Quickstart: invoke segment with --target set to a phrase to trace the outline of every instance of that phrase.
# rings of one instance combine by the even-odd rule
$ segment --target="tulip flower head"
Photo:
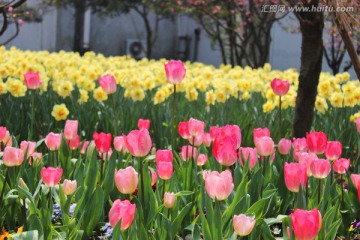
[[[164,206],[167,208],[171,208],[175,205],[176,197],[174,193],[173,192],[169,193],[171,192],[165,192],[164,195]]]
[[[149,130],[150,128],[150,120],[145,119],[141,119],[141,117],[138,121],[138,126],[139,130],[145,129]]]
[[[140,130],[133,130],[126,136],[125,140],[126,142],[126,146],[131,155],[135,156],[136,157],[142,157],[146,156],[150,152],[152,145],[152,143],[151,138],[147,129],[144,129]]]
[[[257,157],[257,153],[255,148],[245,147],[241,147],[238,155],[239,162],[242,167],[246,164],[244,163],[249,160],[249,167],[250,169],[254,168],[256,164],[258,159]]]
[[[331,170],[331,165],[329,160],[321,159],[317,159],[313,161],[312,161],[310,166],[312,174],[313,177],[317,179],[322,179],[326,178],[329,174]]]
[[[102,132],[100,133],[94,132],[93,137],[94,140],[96,145],[97,150],[101,153],[105,153],[108,152],[111,146],[112,139],[112,135],[109,133],[105,134],[107,133]]]
[[[80,139],[79,135],[76,135],[72,140],[68,140],[66,141],[68,145],[71,150],[76,150],[80,145]]]
[[[360,174],[351,174],[351,178],[352,182],[357,190],[358,192],[358,199],[360,203]]]
[[[77,135],[78,129],[78,120],[66,120],[65,126],[64,129],[64,136],[66,140],[70,140],[74,139]]]
[[[157,168],[157,172],[160,179],[164,180],[168,180],[171,179],[173,172],[173,163],[171,162],[167,162],[163,161],[165,162],[159,162],[156,164]]]
[[[360,118],[359,116],[356,120],[356,127],[359,134],[360,132]]]
[[[41,171],[41,176],[42,180],[46,186],[53,187],[59,183],[61,179],[63,173],[63,169],[61,168],[47,167],[43,167]]]
[[[306,185],[307,179],[307,170],[305,165],[300,163],[285,163],[284,170],[285,186],[292,192],[299,192],[300,184],[301,184],[303,189]]]
[[[290,153],[292,143],[291,140],[283,138],[279,141],[278,146],[278,150],[280,154],[285,155],[289,154],[289,151]]]
[[[155,157],[155,161],[157,165],[160,162],[172,162],[173,160],[173,154],[171,150],[157,150]]]
[[[315,208],[309,211],[300,209],[296,209],[290,216],[292,225],[296,239],[301,240],[311,240],[315,239],[319,232],[321,228],[322,224],[322,218],[320,213],[318,209]]]
[[[229,136],[221,137],[223,136],[219,136],[215,138],[215,139],[212,150],[212,153],[216,160],[221,164],[225,166],[230,166],[234,164],[236,162],[237,158],[237,153],[236,146],[232,138]]]
[[[123,136],[117,136],[115,137],[114,138],[114,142],[113,142],[115,150],[119,152],[122,152],[123,154],[127,152],[126,144],[125,139],[125,137]]]
[[[58,134],[51,132],[46,136],[45,141],[45,143],[46,145],[50,151],[54,151],[60,148],[60,147],[62,140],[62,135],[60,134]]]
[[[265,137],[261,137],[256,140],[255,144],[257,152],[260,156],[264,156],[264,157],[272,155],[274,152],[274,143],[271,137],[263,136]]]
[[[342,159],[335,160],[333,166],[334,171],[339,174],[345,174],[348,169],[349,169],[350,165],[350,159],[340,158]]]
[[[188,124],[188,128],[190,136],[195,137],[196,137],[203,134],[204,133],[205,123],[202,121],[192,118],[191,117]]]
[[[115,200],[109,212],[109,219],[110,225],[114,228],[119,221],[121,220],[121,227],[120,225],[121,230],[125,230],[129,228],[131,225],[135,217],[136,208],[136,204],[131,204],[129,200],[126,200],[122,201],[118,199],[116,200]]]
[[[337,141],[328,141],[326,147],[324,154],[325,154],[326,158],[332,161],[339,159],[342,153],[342,146],[341,142]]]
[[[233,218],[233,224],[234,230],[237,234],[241,236],[245,236],[249,235],[252,231],[256,223],[256,220],[252,217],[246,216],[245,214],[241,214],[239,215],[234,215]]]
[[[306,133],[307,146],[308,146],[310,152],[313,152],[317,154],[323,154],[326,148],[327,144],[327,137],[325,133],[321,132],[309,132],[311,133]]]
[[[179,84],[183,81],[184,77],[185,79],[186,69],[183,62],[179,61],[171,60],[173,61],[170,61],[164,65],[167,79],[168,82],[172,84]]]
[[[98,81],[100,86],[106,94],[111,94],[115,92],[117,87],[115,77],[109,74],[103,75],[105,76],[100,77]]]
[[[41,83],[40,77],[38,72],[32,72],[30,71],[26,73],[25,72],[24,77],[25,83],[28,89],[37,89],[41,86],[42,82]]]
[[[271,83],[271,87],[276,95],[280,96],[284,96],[289,90],[290,86],[290,83],[288,81],[284,81],[278,78],[274,78]]]
[[[24,155],[27,150],[27,154],[26,158],[27,158],[32,155],[35,151],[36,147],[36,142],[28,141],[22,141],[20,144],[20,149],[23,151]]]
[[[270,130],[267,128],[254,128],[253,131],[253,140],[255,145],[257,140],[258,139],[262,137],[270,137]]]
[[[75,180],[71,180],[65,179],[62,186],[63,187],[63,191],[65,195],[70,195],[75,192],[75,191],[77,187],[77,181]]]
[[[208,159],[208,156],[204,154],[201,153],[201,155],[200,153],[197,159],[197,166],[201,166],[205,165]]]
[[[189,139],[191,137],[189,131],[189,122],[187,121],[185,122],[179,122],[178,128],[178,132],[180,136],[184,139]]]
[[[0,142],[4,142],[3,141],[6,136],[6,134],[7,130],[6,127],[0,126]]]
[[[6,146],[8,147],[5,147],[2,160],[3,160],[3,164],[8,167],[19,166],[21,165],[24,159],[24,155],[23,150],[17,148]]]
[[[224,200],[229,197],[229,196],[233,190],[234,187],[233,180],[230,170],[226,170],[221,173],[220,173],[216,171],[208,172],[204,173],[205,187],[205,188],[207,192],[210,197],[211,198],[219,201]]]
[[[129,194],[134,193],[136,189],[138,184],[138,174],[132,166],[126,167],[128,168],[118,170],[117,173],[115,170],[115,175],[114,177],[116,186],[119,191],[120,192],[124,194]]]

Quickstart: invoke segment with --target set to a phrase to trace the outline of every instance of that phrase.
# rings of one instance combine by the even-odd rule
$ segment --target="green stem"
[[[308,182],[310,181],[306,181],[306,186],[305,184],[306,190],[305,188],[306,198],[306,206],[308,206],[308,197],[309,199],[308,193],[309,195],[308,190]]]
[[[280,138],[282,137],[282,118],[281,114],[282,110],[282,105],[281,96],[279,96],[279,120],[278,118],[279,122],[279,126]]]
[[[321,191],[321,179],[318,179],[318,205],[320,203]]]
[[[34,115],[35,99],[35,91],[31,92],[31,125],[30,129],[29,140],[34,140],[32,139],[33,137],[34,121]]]
[[[27,227],[26,222],[27,222],[26,219],[27,219],[26,216],[26,203],[25,199],[26,198],[22,199],[22,204],[23,202],[22,209],[22,217],[24,222],[23,223],[23,230],[26,230]]]
[[[5,177],[2,189],[0,196],[0,209],[2,208],[2,204],[3,196],[5,190],[6,184],[9,178],[9,168],[6,169]]]
[[[115,94],[113,94],[112,97],[112,105],[113,109],[114,121],[114,136],[117,136],[117,118],[116,109]]]
[[[344,193],[343,182],[343,178],[342,174],[340,174],[341,180],[341,202],[343,206],[344,198]]]
[[[145,203],[144,184],[143,168],[143,159],[140,158],[140,174],[141,190],[141,203],[143,211],[145,211]]]
[[[100,186],[102,184],[103,174],[103,169],[104,161],[101,156],[100,162],[101,160],[100,169]]]
[[[51,209],[51,204],[52,192],[52,188],[51,186],[49,191],[48,198],[48,209]]]
[[[171,125],[171,141],[172,149],[174,152],[175,148],[175,119],[176,103],[176,86],[174,83],[173,91],[173,95],[174,95],[172,108]]]

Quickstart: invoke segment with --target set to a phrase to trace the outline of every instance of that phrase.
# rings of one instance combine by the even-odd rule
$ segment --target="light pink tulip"
[[[261,137],[256,140],[255,144],[257,152],[260,156],[264,156],[264,157],[272,155],[274,152],[274,143],[272,139],[272,138],[265,136],[266,137]]]
[[[37,89],[41,86],[42,82],[41,83],[40,77],[38,72],[32,72],[30,71],[26,73],[25,72],[24,77],[25,83],[28,89]],[[22,25],[20,22],[19,23],[19,25]]]
[[[135,156],[136,157],[143,157],[147,155],[150,151],[152,146],[152,142],[149,133],[147,129],[143,129],[141,130],[134,130],[129,133],[126,137],[125,139],[126,143],[126,146],[131,155]]]
[[[173,154],[171,150],[157,150],[155,157],[155,161],[157,165],[160,162],[172,162],[173,160]]]
[[[257,140],[258,139],[262,137],[270,137],[270,130],[267,128],[254,128],[253,131],[253,140],[255,145]]]
[[[342,159],[335,160],[333,166],[334,171],[339,174],[345,174],[348,169],[350,166],[350,159],[340,158]]]
[[[183,81],[184,77],[185,79],[186,69],[183,62],[179,61],[172,60],[170,61],[164,65],[167,79],[168,82],[172,84],[179,84]]]
[[[79,135],[76,135],[72,140],[68,140],[66,141],[68,145],[71,150],[76,150],[80,145],[80,139]]]
[[[308,148],[306,138],[293,138],[292,145],[295,153],[296,152],[307,152],[308,150]]]
[[[138,121],[138,126],[139,130],[145,129],[149,130],[150,128],[150,120],[145,119],[141,119],[141,117]]]
[[[173,192],[169,193],[171,192],[165,192],[164,197],[164,206],[167,208],[172,208],[175,204],[175,199],[176,201],[175,197],[176,198],[174,193]]]
[[[66,120],[65,126],[64,129],[64,136],[66,140],[70,140],[74,139],[77,135],[78,129],[78,120]]]
[[[80,152],[81,154],[85,154],[85,152],[89,144],[89,141],[84,141],[84,143],[82,145]]]
[[[197,159],[197,166],[201,166],[205,165],[208,159],[208,156],[204,154],[201,153],[201,155],[200,153]]]
[[[324,154],[325,154],[326,158],[332,161],[339,159],[342,153],[342,146],[341,142],[337,141],[328,141],[326,147]]]
[[[359,116],[356,120],[356,127],[359,134],[360,132],[360,118]]]
[[[12,139],[9,131],[7,130],[5,133],[5,135],[2,142],[8,146],[11,146],[12,144],[9,145],[9,141],[10,142],[12,143]]]
[[[182,146],[181,150],[181,154],[180,154],[182,159],[185,161],[187,161],[189,159],[194,159],[197,155],[197,148],[194,147],[194,150],[192,146],[188,145],[186,146]]]
[[[167,180],[171,179],[173,172],[173,163],[171,162],[160,162],[156,164],[157,168],[157,171],[159,178],[163,180]]]
[[[230,170],[226,170],[221,173],[220,173],[216,171],[208,172],[205,176],[205,188],[208,194],[212,199],[220,201],[225,199],[229,197],[229,196],[233,190],[234,187],[233,180]]]
[[[249,235],[252,231],[256,223],[256,220],[252,217],[247,216],[243,214],[239,214],[241,215],[234,215],[233,218],[233,224],[234,230],[237,234],[241,236],[245,236]]]
[[[122,152],[123,154],[127,152],[126,144],[124,136],[117,136],[115,137],[114,138],[114,142],[113,142],[115,150],[119,152]]]
[[[29,163],[31,166],[34,161],[36,163],[34,164],[40,165],[42,160],[42,153],[36,152],[34,152],[31,156],[30,160],[29,158]]]
[[[188,140],[190,144],[196,147],[200,146],[203,142],[203,134],[199,135],[195,137],[190,137]]]
[[[124,169],[121,169],[116,172],[114,177],[116,186],[119,191],[120,192],[124,194],[129,194],[134,193],[136,189],[138,184],[138,174],[132,166],[130,166]]]
[[[241,147],[239,153],[238,160],[239,158],[239,164],[243,167],[246,161],[250,160],[249,164],[249,168],[251,169],[255,167],[256,164],[258,159],[257,157],[257,153],[255,148],[245,147]]]
[[[63,173],[63,169],[62,168],[58,168],[48,167],[49,168],[43,167],[41,171],[41,174],[42,180],[46,186],[53,187],[59,183],[61,179]]]
[[[283,138],[279,141],[278,145],[278,149],[280,154],[285,155],[289,154],[289,153],[291,149],[292,144],[291,140]]]
[[[202,135],[202,139],[203,143],[206,147],[210,147],[211,143],[212,143],[212,139],[210,133],[205,133]]]
[[[119,221],[121,220],[121,227],[120,225],[121,230],[125,230],[129,228],[131,225],[135,217],[136,208],[136,204],[131,204],[130,200],[126,200],[122,201],[118,199],[116,200],[115,200],[109,212],[109,219],[110,225],[114,228]]]
[[[35,151],[36,147],[36,142],[28,141],[22,141],[20,144],[20,149],[23,151],[24,155],[27,150],[27,154],[26,158],[27,158],[32,155]]]
[[[21,165],[24,159],[24,154],[22,150],[17,148],[6,146],[8,147],[5,147],[3,155],[3,164],[8,167],[19,166]]]
[[[190,136],[195,137],[203,134],[204,133],[205,123],[202,121],[192,118],[190,118],[188,125],[189,132]]]
[[[6,127],[0,126],[0,142],[3,142],[4,137],[5,138],[7,130]]]
[[[62,189],[63,187],[63,191],[65,195],[70,195],[75,192],[75,191],[77,188],[77,181],[75,180],[71,180],[65,179],[63,182]]]
[[[99,84],[104,91],[105,92],[108,94],[112,94],[112,93],[116,92],[116,88],[117,88],[116,84],[116,80],[115,80],[114,76],[110,75],[111,74],[107,74],[103,76],[98,79]]]
[[[306,185],[307,179],[306,165],[299,163],[285,163],[284,170],[285,186],[292,192],[299,192],[300,184],[301,184],[303,189]]]
[[[326,178],[329,174],[331,170],[331,165],[329,160],[319,159],[317,159],[311,162],[311,164],[310,169],[311,167],[312,176],[317,179],[322,179]]]
[[[155,171],[151,170],[150,172],[151,176],[151,185],[154,187],[156,183],[157,179],[157,176]]]
[[[54,151],[60,148],[61,143],[62,139],[62,135],[60,134],[56,134],[52,132],[51,132],[46,136],[45,141],[45,143],[48,148],[50,151]]]
[[[305,165],[307,169],[307,176],[312,176],[311,165],[312,161],[313,161],[319,158],[317,156],[315,153],[301,152],[300,152],[298,156],[298,162]]]

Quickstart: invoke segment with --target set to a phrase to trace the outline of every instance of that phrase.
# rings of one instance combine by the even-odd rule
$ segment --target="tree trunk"
[[[85,14],[86,10],[85,1],[78,1],[76,5],[75,6],[75,24],[74,35],[73,50],[74,52],[78,52],[82,55],[84,52],[84,32]]]
[[[305,13],[299,13],[298,17],[300,22],[300,27],[302,36],[301,57],[301,64],[298,89],[296,102],[295,113],[293,128],[293,137],[298,138],[306,137],[306,132],[309,132],[311,127],[314,113],[315,102],[317,93],[317,88],[319,81],[319,77],[321,72],[323,52],[323,42],[322,38],[324,25],[323,13],[318,12],[309,12]]]

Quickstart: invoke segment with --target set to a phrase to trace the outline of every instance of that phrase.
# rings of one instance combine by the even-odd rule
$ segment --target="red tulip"
[[[317,154],[323,154],[326,148],[327,144],[327,137],[325,133],[321,132],[312,132],[310,133],[306,133],[306,138],[308,147],[310,152],[313,152]]]
[[[345,174],[348,169],[350,166],[350,159],[340,158],[342,159],[335,160],[333,166],[334,171],[339,174]]]
[[[280,79],[276,78],[274,78],[271,83],[271,87],[276,95],[282,96],[286,94],[289,90],[290,86],[290,83],[288,81],[284,81]]]
[[[150,128],[150,120],[145,119],[141,119],[141,117],[138,121],[138,126],[139,130],[145,129],[149,130]]]
[[[233,218],[233,224],[234,230],[238,235],[242,236],[246,236],[250,234],[255,226],[256,222],[256,221],[253,217],[249,217],[243,214],[239,214],[241,215],[234,215]]]
[[[239,157],[238,155],[240,165],[243,167],[245,163],[245,162],[249,160],[249,167],[250,169],[254,168],[256,164],[258,159],[257,157],[257,153],[255,148],[245,147],[241,147],[239,153]]]
[[[1,143],[4,139],[6,135],[7,130],[6,127],[0,126],[0,141]]]
[[[164,195],[164,206],[167,208],[172,208],[175,204],[175,202],[176,198],[174,193],[173,192],[169,193],[171,192],[165,192]]]
[[[156,164],[157,168],[157,172],[160,179],[164,180],[168,180],[171,179],[173,172],[173,163],[171,162],[160,162]]]
[[[188,129],[189,122],[179,122],[178,131],[179,135],[184,139],[189,139],[191,137],[189,131],[189,127]]]
[[[168,82],[172,84],[180,84],[185,77],[186,71],[186,69],[183,62],[179,61],[171,60],[173,61],[170,61],[164,65],[167,79]]]
[[[23,152],[25,155],[25,151],[27,151],[27,155],[26,158],[27,158],[32,155],[35,151],[36,147],[36,142],[28,141],[22,141],[20,144],[20,148]]]
[[[272,138],[265,136],[266,137],[261,137],[256,140],[255,144],[257,152],[260,156],[265,156],[263,157],[269,156],[274,153],[274,143],[272,139]]]
[[[226,137],[218,136],[215,140],[213,145],[212,152],[213,155],[217,161],[221,164],[225,166],[229,166],[233,165],[236,161],[237,157],[237,153],[236,146],[232,138],[229,136]]]
[[[253,140],[255,145],[257,140],[258,139],[262,137],[270,137],[270,130],[267,128],[254,128],[253,131]]]
[[[157,150],[155,157],[156,164],[158,164],[160,162],[172,162],[173,160],[173,154],[171,150]]]
[[[45,141],[45,143],[46,145],[50,151],[55,151],[55,150],[60,148],[61,143],[62,139],[62,135],[60,134],[56,134],[52,132],[51,132],[46,136]]]
[[[221,173],[217,172],[218,171],[208,172],[204,173],[205,187],[206,190],[208,194],[212,199],[220,201],[225,199],[229,197],[229,196],[233,190],[234,187],[233,180],[230,170],[226,170]]]
[[[326,178],[329,174],[331,170],[331,165],[329,160],[319,159],[317,159],[312,161],[310,166],[312,174],[313,177],[317,179],[322,179]]]
[[[134,193],[136,189],[138,184],[138,174],[132,166],[129,166],[129,167],[115,171],[115,175],[114,177],[116,186],[119,191],[120,192],[124,194],[129,194]]]
[[[241,137],[241,131],[239,127],[240,126],[234,125],[227,125],[220,128],[220,135],[223,137],[231,137],[233,142],[234,142],[236,150],[237,149],[241,146],[242,135]]]
[[[358,199],[360,203],[360,174],[351,174],[351,178],[352,182],[357,190],[358,192]]]
[[[204,133],[205,123],[202,121],[192,118],[190,118],[188,126],[188,128],[190,136],[195,137],[203,134]]]
[[[8,167],[19,166],[21,165],[24,159],[24,154],[22,150],[17,148],[6,146],[8,147],[5,147],[2,160],[3,160],[3,164]]]
[[[136,208],[136,204],[131,204],[129,200],[126,200],[122,201],[118,199],[116,200],[115,200],[109,212],[109,219],[110,225],[114,228],[119,221],[121,220],[121,227],[120,225],[121,230],[125,230],[130,227],[135,217]]]
[[[304,164],[296,163],[285,163],[284,170],[284,175],[286,187],[291,191],[294,192],[298,192],[299,190],[300,184],[301,184],[303,189],[306,185],[307,179],[307,174],[306,167]]]
[[[99,153],[104,153],[108,152],[111,146],[112,139],[112,135],[109,133],[105,134],[107,133],[102,132],[100,133],[94,132],[93,136],[94,142],[95,140],[96,147]]]
[[[341,156],[342,152],[342,146],[341,142],[337,141],[328,141],[327,144],[324,154],[325,154],[326,158],[332,161],[336,160],[337,159]]]
[[[68,140],[66,141],[68,145],[71,150],[76,150],[80,145],[80,139],[79,135],[76,135],[72,140]]]
[[[212,141],[214,141],[216,137],[220,134],[221,130],[222,129],[216,126],[211,126],[209,130]]]
[[[204,154],[201,153],[201,155],[200,153],[197,159],[197,166],[201,166],[205,165],[208,159],[208,156]]]
[[[152,146],[152,142],[149,133],[147,129],[144,129],[140,130],[133,130],[127,135],[125,139],[126,142],[126,146],[131,155],[132,155],[136,157],[143,157],[147,155],[150,151]]]
[[[98,79],[99,84],[105,93],[106,92],[107,94],[111,94],[115,92],[116,92],[116,88],[117,88],[116,84],[116,80],[115,80],[114,76],[110,75],[111,74],[107,74]]]
[[[35,89],[39,88],[42,83],[40,79],[39,73],[37,71],[36,73],[34,72],[28,71],[30,72],[25,73],[24,76],[25,83],[28,89]]]
[[[321,228],[322,223],[322,219],[321,214],[318,210],[319,209],[314,208],[314,209],[309,211],[300,209],[296,209],[290,216],[292,225],[296,239],[301,240],[311,240],[315,239],[317,235]]]
[[[43,167],[41,171],[41,174],[42,180],[46,186],[53,187],[59,183],[61,179],[63,173],[63,169],[61,168],[47,167],[49,168]]]
[[[70,140],[74,139],[77,135],[78,127],[78,120],[66,120],[65,126],[64,129],[64,136],[66,140]]]
[[[283,138],[279,141],[278,145],[278,149],[280,154],[285,155],[289,154],[289,151],[290,153],[292,143],[291,140],[290,140]]]
[[[185,161],[188,159],[194,158],[193,159],[197,156],[197,148],[195,148],[195,146],[193,151],[193,147],[189,145],[185,146],[182,146],[181,150],[181,154],[180,154],[182,159]],[[186,152],[187,150],[187,154]],[[194,153],[194,157],[193,155]]]

